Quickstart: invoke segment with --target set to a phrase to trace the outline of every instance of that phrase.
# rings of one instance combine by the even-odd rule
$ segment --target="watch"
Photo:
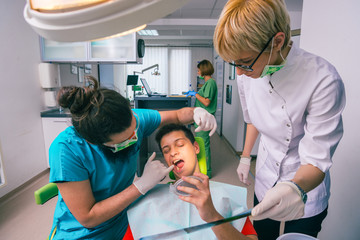
[[[295,182],[291,180],[288,181],[291,182],[299,189],[299,192],[300,190],[302,200],[304,203],[305,204],[307,200],[307,195],[305,191]]]

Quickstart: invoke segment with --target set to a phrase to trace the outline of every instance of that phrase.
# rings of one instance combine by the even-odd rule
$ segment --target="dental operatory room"
[[[359,79],[360,2],[355,0],[31,0],[1,0],[0,8],[0,240],[60,240],[90,239],[105,240],[172,239],[211,240],[357,240],[360,235],[360,180]]]

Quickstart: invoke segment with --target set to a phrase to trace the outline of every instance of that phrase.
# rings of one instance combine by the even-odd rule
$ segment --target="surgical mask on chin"
[[[283,68],[286,62],[286,61],[282,55],[281,50],[280,53],[281,58],[282,56],[283,62],[279,65],[269,65],[270,60],[272,53],[273,45],[273,41],[272,44],[270,54],[268,61],[268,63],[264,68],[260,76],[260,78],[262,78],[268,75],[270,75],[278,71]]]
[[[124,142],[112,145],[111,147],[112,147],[111,151],[114,153],[118,152],[128,147],[129,147],[134,144],[138,141],[138,139],[137,130],[134,135],[131,139],[125,140]]]
[[[115,153],[120,151],[124,149],[129,147],[134,144],[138,141],[138,136],[137,132],[140,125],[140,122],[138,121],[138,117],[136,113],[134,113],[135,117],[137,121],[137,125],[135,130],[133,136],[132,136],[128,139],[120,143],[109,146],[107,147],[110,147],[112,152]]]

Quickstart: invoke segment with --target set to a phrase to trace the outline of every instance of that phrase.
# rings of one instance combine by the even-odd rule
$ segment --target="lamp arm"
[[[157,68],[159,68],[159,65],[157,64],[155,64],[142,70],[142,74],[143,73],[146,71],[156,67]]]
[[[153,68],[155,68],[159,69],[159,65],[157,64],[155,64],[151,66],[144,69],[140,72],[136,71],[133,72],[133,75],[137,74],[135,73],[143,74],[144,72]]]

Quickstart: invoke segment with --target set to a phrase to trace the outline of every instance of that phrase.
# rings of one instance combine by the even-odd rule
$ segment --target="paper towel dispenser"
[[[42,88],[56,88],[60,87],[60,79],[59,66],[58,64],[46,63],[40,63],[39,66],[39,71],[40,83]]]

